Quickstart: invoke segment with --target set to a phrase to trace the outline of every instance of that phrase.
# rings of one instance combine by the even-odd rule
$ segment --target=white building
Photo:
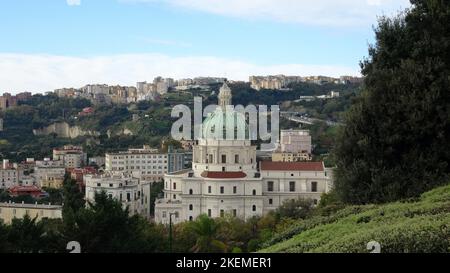
[[[124,208],[128,207],[131,215],[136,214],[141,214],[147,217],[150,217],[150,182],[141,181],[130,174],[118,172],[108,172],[101,175],[86,175],[84,178],[86,185],[85,194],[86,200],[93,202],[95,197],[95,194],[104,191],[108,196],[121,202]]]
[[[80,168],[87,164],[87,154],[83,151],[81,147],[69,145],[67,145],[62,148],[53,149],[53,160],[58,161],[62,161],[65,168]]]
[[[108,95],[109,93],[109,86],[105,84],[92,84],[94,85],[89,84],[81,88],[81,89],[84,93],[96,95],[99,94]]]
[[[272,161],[279,162],[287,162],[308,161],[312,159],[311,153],[312,149],[312,139],[309,130],[294,130],[281,130],[280,137],[280,144],[277,150],[272,153]]]
[[[140,178],[140,179],[154,182],[163,180],[164,174],[181,170],[184,168],[184,153],[173,152],[165,153],[160,152],[156,149],[152,149],[145,145],[142,149],[130,149],[127,151],[123,151],[116,153],[107,153],[105,156],[105,171],[117,171],[131,173],[136,177]]]
[[[165,82],[164,81],[156,83],[156,90],[158,94],[162,95],[167,93],[169,88],[168,84]]]
[[[99,167],[101,167],[105,165],[105,157],[103,156],[97,156],[95,157],[90,157],[88,161],[89,163],[89,165],[94,165],[94,164],[98,166]]]
[[[311,153],[312,141],[311,136],[309,130],[294,130],[281,130],[280,137],[280,151],[282,152],[299,153],[304,152],[309,154]]]
[[[202,130],[203,136],[193,148],[193,155],[192,170],[186,170],[165,175],[164,198],[157,200],[155,204],[155,221],[161,223],[168,223],[171,215],[174,222],[188,221],[194,219],[201,214],[205,214],[211,217],[218,217],[228,214],[244,219],[263,214],[278,207],[285,199],[310,198],[318,202],[322,193],[329,190],[331,181],[326,172],[322,162],[303,162],[287,163],[265,162],[258,168],[256,160],[256,146],[251,143],[245,118],[242,114],[232,111],[222,111],[226,106],[231,104],[231,91],[225,82],[219,93],[219,108],[205,119]],[[221,137],[224,131],[234,133],[233,137]]]
[[[21,175],[23,176],[19,176],[19,185],[22,186],[36,186],[37,184],[36,179],[35,177],[30,175],[29,176]]]

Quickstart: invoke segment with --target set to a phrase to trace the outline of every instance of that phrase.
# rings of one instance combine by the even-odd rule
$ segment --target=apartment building
[[[0,189],[8,189],[18,184],[19,178],[19,172],[15,167],[14,169],[14,164],[11,164],[8,159],[4,159],[1,166],[0,167]]]
[[[62,161],[65,168],[80,168],[87,164],[87,153],[83,152],[82,148],[78,146],[67,145],[62,148],[53,149],[53,160],[58,161]]]
[[[156,182],[157,181],[162,181],[164,174],[178,171],[184,169],[185,160],[184,162],[185,154],[181,152],[174,152],[162,153],[157,149],[153,149],[145,145],[142,149],[128,149],[130,150],[116,153],[107,153],[105,156],[105,171],[117,171],[131,173],[136,177],[138,177],[144,180]]]
[[[64,164],[62,160],[58,160],[56,161],[48,159],[50,158],[46,158],[41,161],[36,161],[36,164],[34,168],[34,176],[36,180],[37,185],[42,188],[42,187],[55,188],[57,189],[62,187],[64,179],[65,173],[65,169]]]
[[[151,183],[147,181],[143,181],[141,182],[139,178],[133,177],[133,175],[122,172],[107,172],[100,175],[85,175],[84,179],[86,184],[85,195],[86,200],[93,202],[95,199],[95,193],[105,192],[108,196],[121,202],[124,208],[128,207],[130,215],[139,214],[150,218],[150,187]]]

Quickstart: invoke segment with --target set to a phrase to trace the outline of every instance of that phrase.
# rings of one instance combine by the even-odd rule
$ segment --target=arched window
[[[252,207],[252,211],[254,211],[255,213],[256,209],[256,205],[253,205]]]
[[[254,189],[253,188],[252,195],[256,195],[256,190]]]
[[[189,221],[193,221],[193,217],[191,216],[189,216]]]
[[[189,189],[189,195],[193,195],[193,190],[191,189]]]

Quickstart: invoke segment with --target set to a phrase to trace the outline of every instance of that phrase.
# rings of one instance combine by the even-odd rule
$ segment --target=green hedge
[[[352,252],[365,253],[369,252],[366,248],[368,242],[375,241],[380,243],[382,252],[406,253],[417,252],[450,252],[450,186],[444,186],[423,194],[417,201],[397,202],[384,205],[350,206],[329,217],[317,216],[299,222],[291,228],[275,236],[265,244],[261,252]]]

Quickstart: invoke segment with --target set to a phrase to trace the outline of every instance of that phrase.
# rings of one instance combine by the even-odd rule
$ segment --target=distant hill
[[[0,159],[8,158],[13,161],[21,161],[28,157],[40,158],[50,156],[52,148],[67,144],[83,145],[89,156],[101,155],[108,151],[115,151],[132,147],[137,147],[147,144],[154,146],[160,145],[161,139],[169,136],[172,124],[177,118],[171,118],[171,111],[175,105],[184,104],[193,107],[193,97],[202,95],[203,99],[203,107],[217,103],[217,94],[220,84],[210,86],[211,90],[205,93],[198,90],[190,90],[178,93],[174,92],[163,95],[158,102],[146,101],[125,105],[93,105],[90,101],[83,99],[59,98],[55,94],[43,95],[36,95],[14,107],[0,113],[3,123],[4,130],[0,132]],[[243,105],[254,104],[275,105],[297,99],[303,95],[322,95],[334,90],[344,95],[335,102],[317,102],[304,105],[296,104],[292,107],[297,107],[315,117],[333,118],[343,112],[351,102],[351,96],[359,90],[359,85],[343,85],[331,84],[323,85],[300,83],[292,87],[292,91],[266,90],[256,91],[247,84],[232,84],[233,96],[233,103]],[[327,128],[312,129],[320,151],[328,152],[331,145],[330,140],[335,136],[322,134]],[[282,128],[294,128],[299,124],[292,123],[282,120]],[[319,133],[325,137],[323,141],[316,137]]]
[[[330,216],[317,216],[300,222],[269,240],[260,252],[291,252],[295,253],[312,252],[341,252],[348,253],[352,252],[365,253],[370,252],[367,248],[367,243],[374,240],[381,244],[381,253],[428,252],[450,252],[450,184],[422,194],[419,198],[401,202],[390,203],[382,205],[349,206]]]

